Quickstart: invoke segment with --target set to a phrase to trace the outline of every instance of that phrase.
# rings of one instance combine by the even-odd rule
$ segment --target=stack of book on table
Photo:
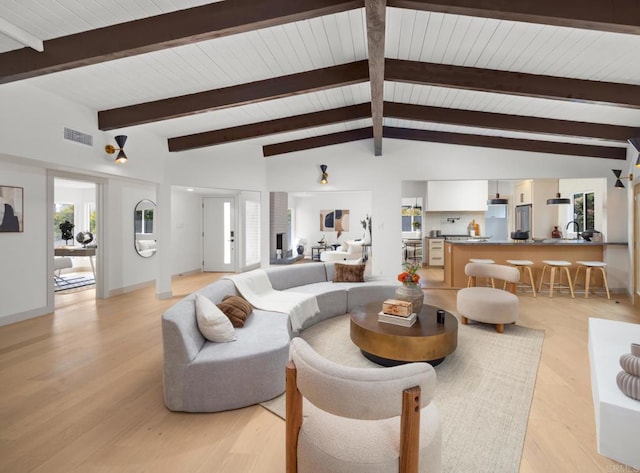
[[[417,316],[413,311],[411,302],[392,299],[388,299],[383,302],[383,310],[378,315],[378,321],[380,322],[409,327],[415,323]]]

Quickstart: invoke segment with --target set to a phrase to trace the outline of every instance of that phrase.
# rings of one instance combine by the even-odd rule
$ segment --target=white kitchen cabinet
[[[486,212],[487,208],[488,188],[488,180],[460,180],[458,181],[429,181],[427,184],[427,194],[426,211],[477,211]]]
[[[444,239],[440,239],[428,238],[428,266],[444,266]]]

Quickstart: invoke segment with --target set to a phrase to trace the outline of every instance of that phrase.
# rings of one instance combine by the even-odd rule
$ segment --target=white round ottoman
[[[496,331],[500,333],[504,332],[504,324],[508,324],[517,322],[519,304],[518,297],[510,292],[499,289],[484,287],[470,287],[459,290],[457,294],[457,311],[461,315],[463,324],[467,324],[469,319],[480,322],[488,323],[496,325]]]

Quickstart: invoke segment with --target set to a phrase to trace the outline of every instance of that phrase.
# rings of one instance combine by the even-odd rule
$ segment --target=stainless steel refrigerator
[[[527,231],[532,232],[532,207],[531,203],[526,205],[519,205],[515,207],[515,230]]]

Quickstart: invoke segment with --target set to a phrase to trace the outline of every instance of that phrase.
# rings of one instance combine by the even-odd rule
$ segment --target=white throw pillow
[[[354,254],[352,253],[357,253],[362,251],[362,246],[363,242],[361,241],[354,241],[349,243],[349,248],[348,252]]]
[[[214,342],[228,342],[236,340],[235,330],[230,320],[214,303],[207,298],[197,293],[195,299],[195,303],[197,322],[199,329],[204,337],[208,340]]]

